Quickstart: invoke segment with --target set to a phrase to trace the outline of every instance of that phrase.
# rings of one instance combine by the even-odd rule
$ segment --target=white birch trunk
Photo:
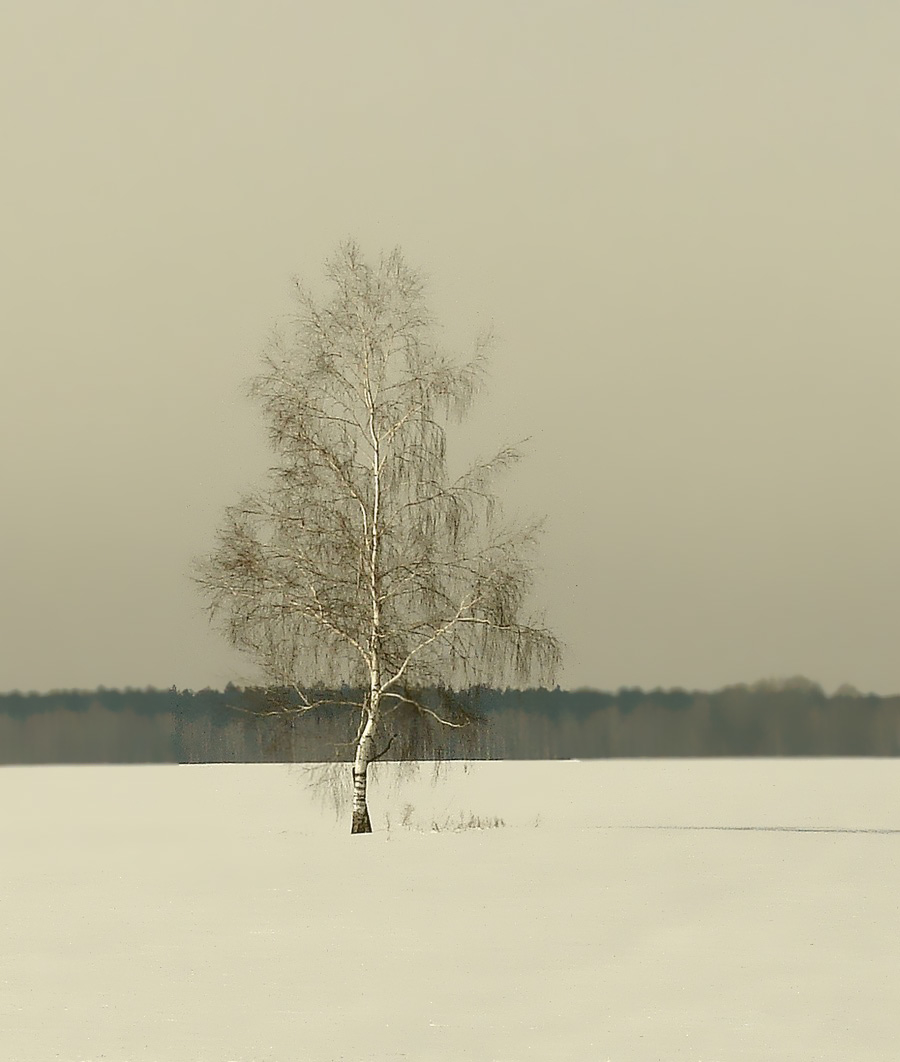
[[[375,757],[374,746],[374,733],[377,726],[381,693],[381,657],[380,636],[381,618],[379,566],[381,483],[381,464],[380,441],[376,423],[376,405],[372,390],[368,349],[365,364],[365,389],[369,420],[369,434],[372,447],[372,509],[368,522],[369,544],[369,588],[372,618],[368,649],[370,684],[366,721],[359,738],[353,766],[353,804],[351,834],[372,833],[372,828],[367,806],[367,773],[369,765]]]
[[[374,740],[373,735],[376,724],[376,715],[370,710],[364,727],[359,739],[353,765],[353,798],[351,834],[372,833],[372,828],[367,806],[367,769],[374,757]]]

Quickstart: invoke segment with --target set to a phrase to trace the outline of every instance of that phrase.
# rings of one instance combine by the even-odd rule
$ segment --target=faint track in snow
[[[900,828],[859,828],[786,826],[780,825],[762,826],[692,825],[623,825],[621,826],[601,826],[596,828],[611,830],[618,829],[622,830],[693,831],[771,832],[808,833],[849,834],[900,834]]]

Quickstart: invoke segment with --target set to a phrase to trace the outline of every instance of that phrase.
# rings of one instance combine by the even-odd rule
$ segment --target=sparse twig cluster
[[[447,815],[442,818],[432,817],[429,828],[430,832],[460,832],[470,830],[480,830],[493,829],[505,827],[505,821],[498,816],[479,816],[472,812],[466,813],[460,811],[456,817]],[[410,830],[425,829],[415,825],[413,820],[414,808],[412,804],[405,804],[399,824],[403,829]],[[391,821],[390,816],[386,815],[385,821],[388,834],[391,830]]]

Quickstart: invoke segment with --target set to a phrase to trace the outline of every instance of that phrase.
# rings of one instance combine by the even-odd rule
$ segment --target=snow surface
[[[862,1062],[900,1058],[900,763],[889,760],[649,760],[453,764],[434,785],[430,766],[397,785],[397,764],[379,764],[369,794],[376,834],[351,838],[347,809],[336,819],[316,769],[283,765],[8,767],[0,769],[0,1059],[12,1062],[381,1062],[385,1060],[609,1062]],[[432,831],[460,817],[504,818],[499,829]]]

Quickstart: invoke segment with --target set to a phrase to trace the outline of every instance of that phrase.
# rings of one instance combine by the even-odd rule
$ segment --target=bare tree
[[[443,353],[434,341],[431,317],[424,306],[422,281],[396,250],[371,267],[351,240],[326,265],[333,294],[324,304],[297,282],[299,309],[290,338],[274,333],[251,393],[262,402],[277,459],[267,486],[227,510],[216,550],[198,566],[197,581],[233,645],[252,654],[275,690],[292,691],[292,698],[272,703],[272,712],[309,712],[324,704],[342,704],[361,713],[353,763],[352,833],[372,831],[366,801],[367,767],[386,752],[398,721],[413,713],[439,727],[462,727],[468,722],[462,701],[452,693],[476,685],[552,679],[560,654],[559,642],[540,620],[522,614],[533,571],[530,561],[541,524],[516,527],[503,523],[491,487],[494,476],[520,458],[510,447],[454,478],[447,472],[444,425],[465,413],[482,380],[486,343],[478,343],[472,360],[461,364]],[[440,703],[425,693],[442,690]]]

